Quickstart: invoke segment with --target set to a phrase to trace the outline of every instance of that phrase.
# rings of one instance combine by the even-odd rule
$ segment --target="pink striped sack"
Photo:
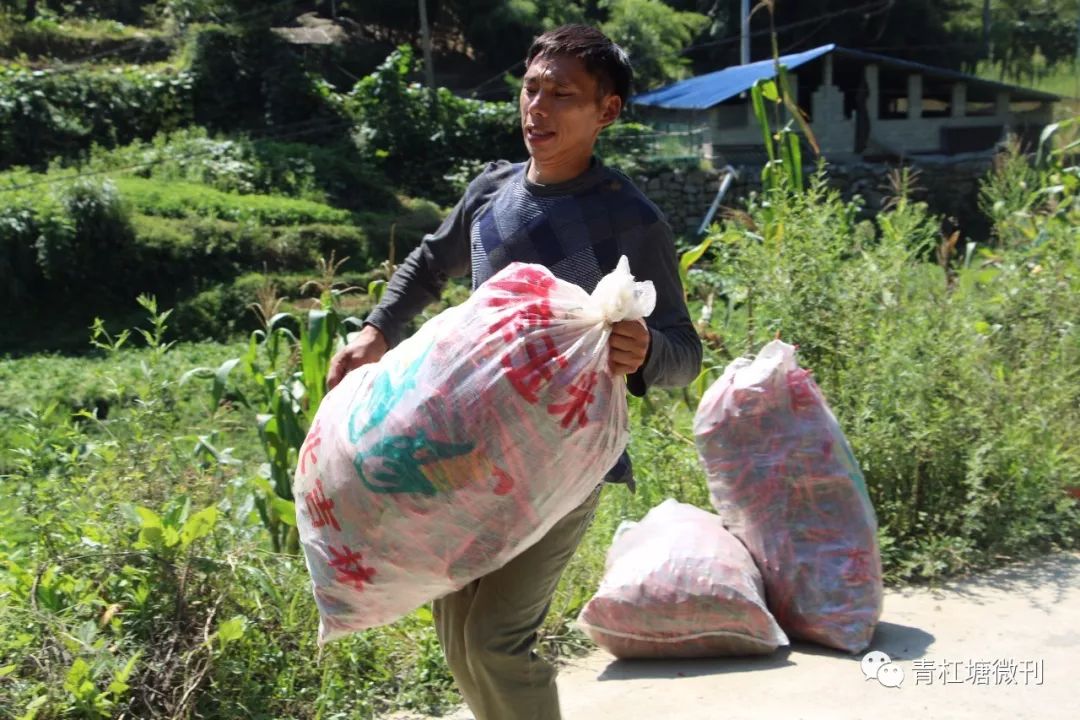
[[[714,514],[669,498],[649,512],[640,523],[623,523],[608,553],[605,572],[599,588],[583,609],[577,624],[594,642],[618,658],[687,658],[770,653],[789,641],[766,607],[762,579],[749,553]]]
[[[555,523],[587,498],[617,461],[629,438],[624,378],[613,378],[606,365],[611,322],[651,314],[656,298],[652,283],[634,283],[625,257],[591,295],[539,265],[513,263],[479,287],[465,303],[441,312],[377,363],[354,370],[324,398],[300,453],[294,484],[298,527],[320,615],[319,643],[389,622],[498,568],[541,538]]]
[[[795,347],[776,340],[765,346],[754,360],[736,359],[704,395],[695,416],[694,431],[700,458],[705,466],[713,503],[728,528],[747,546],[764,579],[768,606],[789,636],[856,653],[868,647],[882,610],[883,591],[876,519],[862,475],[850,447],[815,381],[795,360]]]

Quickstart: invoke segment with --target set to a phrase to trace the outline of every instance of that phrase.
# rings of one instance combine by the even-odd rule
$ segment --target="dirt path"
[[[870,650],[886,652],[905,674],[900,687],[887,687],[875,679],[865,679],[858,656],[849,656],[800,642],[767,658],[656,662],[618,662],[600,651],[564,666],[559,681],[565,720],[664,720],[741,720],[747,718],[819,719],[864,718],[886,720],[1031,718],[1037,720],[1080,717],[1078,671],[1080,667],[1080,553],[1063,553],[1037,562],[1005,568],[935,588],[898,589],[887,593],[882,621]],[[469,720],[472,716],[462,709],[448,717],[453,720]]]

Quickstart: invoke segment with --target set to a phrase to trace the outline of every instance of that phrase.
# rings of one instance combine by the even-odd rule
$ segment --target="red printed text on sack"
[[[358,590],[362,590],[365,584],[370,584],[376,572],[374,568],[363,566],[363,555],[343,545],[340,552],[332,546],[328,546],[328,550],[332,558],[328,564],[335,570],[335,580],[352,585]]]
[[[307,471],[307,463],[310,458],[312,465],[317,464],[318,459],[316,453],[316,449],[320,446],[322,441],[321,434],[321,421],[317,419],[311,431],[305,442],[300,454],[300,472],[305,475]]]
[[[539,401],[538,392],[544,384],[552,379],[556,368],[566,368],[568,364],[566,359],[559,354],[558,349],[550,337],[544,336],[538,339],[524,342],[524,362],[516,365],[513,353],[508,353],[502,357],[502,364],[506,371],[507,378],[518,394],[528,402],[534,404]]]
[[[580,382],[572,384],[568,390],[570,398],[564,402],[555,404],[550,404],[548,408],[549,414],[562,414],[561,427],[570,428],[576,421],[579,427],[585,427],[587,423],[587,409],[595,399],[593,391],[597,382],[597,372],[587,372]]]
[[[525,268],[509,277],[489,282],[489,289],[500,291],[506,294],[489,298],[485,303],[491,307],[504,307],[521,304],[523,299],[528,300],[519,308],[512,310],[489,327],[489,332],[502,331],[504,339],[509,342],[523,330],[549,326],[554,316],[550,301],[550,295],[556,284],[555,277],[534,268]]]
[[[317,477],[314,482],[314,488],[304,496],[307,513],[311,519],[312,527],[317,528],[323,527],[328,525],[340,532],[341,528],[333,513],[334,501],[327,498],[324,492],[321,478]]]

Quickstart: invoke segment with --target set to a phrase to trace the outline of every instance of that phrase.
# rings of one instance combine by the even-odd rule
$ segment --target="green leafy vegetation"
[[[287,307],[273,291],[262,295],[258,315],[266,324],[245,343],[168,345],[166,325],[174,319],[145,297],[141,333],[109,336],[100,325],[92,334],[98,358],[33,357],[5,363],[0,419],[6,452],[0,465],[12,499],[0,512],[0,585],[10,601],[2,607],[0,667],[8,668],[0,701],[16,716],[36,707],[39,718],[177,712],[309,717],[340,713],[369,718],[396,706],[438,711],[456,699],[425,609],[397,624],[329,645],[315,664],[315,610],[292,532],[287,477],[321,388],[333,338],[348,329],[349,298],[377,292],[377,282],[349,293],[329,262],[313,290],[322,300]],[[689,427],[696,398],[732,357],[755,350],[777,334],[799,345],[802,363],[814,372],[862,463],[880,521],[880,537],[888,579],[935,579],[1007,558],[1078,544],[1080,511],[1066,490],[1080,485],[1077,379],[1080,344],[1071,310],[1079,302],[1078,171],[1050,138],[1036,162],[1013,151],[983,185],[983,203],[994,222],[995,236],[968,248],[938,234],[937,221],[909,196],[915,177],[896,176],[894,203],[873,221],[859,220],[858,203],[845,203],[815,174],[802,188],[781,182],[717,225],[706,244],[684,260],[691,305],[707,344],[706,372],[687,392],[656,393],[630,404],[639,492],[609,487],[590,532],[564,578],[540,638],[550,653],[574,653],[588,646],[570,625],[602,575],[604,552],[619,521],[638,518],[667,496],[708,507],[708,496]]]
[[[345,53],[296,52],[268,30],[293,18],[290,5],[246,0],[87,0],[69,5],[0,1],[0,41],[9,62],[0,72],[0,300],[4,309],[0,378],[0,716],[33,719],[132,717],[379,717],[399,708],[436,713],[459,701],[425,607],[397,623],[318,648],[309,578],[296,546],[290,479],[299,443],[322,396],[329,356],[379,298],[398,261],[432,229],[487,160],[522,156],[513,104],[467,99],[420,86],[416,53],[407,47],[418,24],[416,3],[337,3],[337,10],[376,32],[381,62],[354,73]],[[751,92],[769,154],[761,191],[687,246],[679,266],[706,351],[705,370],[689,389],[630,400],[637,492],[607,487],[595,521],[561,583],[539,640],[556,657],[589,649],[572,622],[599,582],[611,537],[622,520],[637,519],[667,497],[710,506],[690,429],[696,401],[732,358],[754,352],[777,334],[800,348],[862,464],[880,522],[879,538],[889,582],[930,580],[1080,543],[1080,331],[1080,180],[1074,119],[1050,127],[1032,155],[1012,146],[982,183],[978,204],[993,231],[984,238],[947,234],[917,198],[918,175],[898,170],[887,210],[869,218],[859,200],[845,201],[801,165],[810,142],[783,77]],[[684,58],[715,65],[733,59],[732,19],[706,2],[452,0],[431,18],[441,42],[464,42],[485,76],[504,77],[536,31],[570,19],[600,24],[631,48],[645,83],[662,83],[688,71]],[[910,58],[974,66],[982,3],[911,0],[857,16],[822,1],[775,4],[780,45],[809,39],[806,21],[831,12],[832,40],[854,46],[911,44]],[[1066,86],[1073,81],[1060,37],[1076,1],[994,4],[994,55],[979,67],[988,76]],[[625,121],[605,132],[600,151],[611,164],[638,173],[643,149],[658,142],[651,128]],[[456,282],[414,324],[467,297],[468,286]],[[334,86],[316,68],[343,64]],[[755,57],[773,39],[755,35]]]
[[[63,60],[102,55],[116,56],[128,60],[163,60],[170,51],[167,33],[157,28],[132,25],[110,18],[76,17],[41,14],[29,21],[19,17],[6,8],[0,7],[0,57],[36,61],[47,59]]]
[[[341,270],[364,280],[383,258],[402,257],[442,220],[442,208],[429,201],[394,195],[383,176],[346,144],[323,146],[240,137],[210,137],[204,129],[190,129],[112,149],[94,147],[86,162],[70,168],[57,162],[44,174],[17,169],[0,174],[0,300],[54,317],[53,327],[41,329],[29,311],[13,318],[0,348],[11,351],[44,346],[77,351],[82,345],[83,330],[98,313],[109,321],[130,322],[132,295],[149,291],[176,307],[183,322],[174,324],[172,337],[225,339],[250,326],[245,308],[256,300],[256,285],[239,279],[256,268],[265,275],[302,273],[332,253],[348,260]],[[65,298],[77,292],[84,300],[73,307]]]
[[[958,244],[958,233],[944,238],[923,204],[910,200],[914,178],[901,171],[895,177],[892,208],[871,221],[858,221],[858,204],[842,202],[818,174],[801,193],[783,187],[763,194],[713,230],[714,267],[690,270],[689,277],[710,310],[709,330],[720,362],[755,349],[777,333],[799,346],[801,361],[814,372],[860,459],[880,518],[887,571],[894,577],[933,577],[1035,549],[1067,545],[1077,538],[1077,507],[1065,490],[1080,483],[1080,461],[1076,449],[1076,362],[1080,348],[1071,310],[1078,300],[1077,168],[1061,165],[1062,152],[1036,167],[1013,147],[982,187],[983,203],[995,222],[995,236],[982,243]]]
[[[55,155],[73,155],[88,149],[93,142],[116,145],[138,138],[149,138],[160,131],[181,127],[191,121],[193,110],[191,97],[192,79],[188,73],[170,68],[119,67],[62,72],[9,65],[0,67],[0,169],[18,165],[40,165]]]
[[[453,173],[463,162],[474,168],[478,160],[517,159],[523,153],[515,105],[508,103],[490,103],[459,98],[443,87],[433,92],[408,81],[415,68],[414,54],[409,46],[401,46],[371,75],[360,81],[351,92],[347,106],[359,122],[362,151],[382,168],[388,177],[411,194],[421,194],[445,202],[456,201],[452,196],[457,189],[446,176]],[[425,147],[424,153],[415,152],[417,147]]]
[[[639,88],[651,88],[688,76],[690,69],[690,60],[682,52],[709,23],[708,16],[696,12],[680,11],[659,0],[602,0],[598,5],[608,11],[608,17],[601,27],[605,34],[617,40],[635,61],[635,82]]]

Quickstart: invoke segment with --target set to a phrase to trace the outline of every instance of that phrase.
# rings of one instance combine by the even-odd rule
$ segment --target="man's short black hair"
[[[619,96],[625,106],[629,97],[633,76],[632,65],[626,52],[596,28],[579,24],[568,24],[543,33],[534,40],[527,54],[526,69],[537,56],[548,57],[563,55],[576,57],[583,61],[586,71],[596,78],[601,94],[611,93]]]

